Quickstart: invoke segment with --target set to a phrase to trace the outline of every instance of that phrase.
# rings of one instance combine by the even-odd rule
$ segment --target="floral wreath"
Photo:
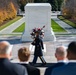
[[[41,28],[36,28],[32,29],[32,32],[30,34],[32,39],[34,39],[36,37],[36,33],[37,31],[42,39],[44,38],[44,32],[43,28],[44,28],[46,27],[44,26]]]

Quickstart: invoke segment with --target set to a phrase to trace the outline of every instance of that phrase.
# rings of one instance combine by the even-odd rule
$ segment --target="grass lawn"
[[[18,27],[18,28],[13,31],[14,32],[23,32],[25,28],[25,23],[23,23],[23,24]]]
[[[58,18],[66,23],[71,26],[75,28],[76,28],[76,23],[74,23],[70,21],[67,19],[66,19],[62,16],[58,16]]]
[[[51,25],[54,32],[66,32],[63,28],[58,25],[54,20],[51,20],[51,24],[53,25]]]
[[[0,30],[1,30],[7,27],[8,26],[9,26],[13,23],[22,18],[21,16],[18,16],[12,20],[1,26],[0,25]]]
[[[66,32],[63,28],[58,25],[54,20],[51,20],[52,25],[51,25],[53,29],[54,32]],[[23,24],[18,27],[18,28],[13,31],[14,32],[23,32],[25,28],[25,23],[23,23]]]

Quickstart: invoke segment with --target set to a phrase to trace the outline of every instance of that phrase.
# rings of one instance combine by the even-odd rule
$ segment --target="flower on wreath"
[[[43,28],[44,28],[46,27],[44,26],[41,28],[36,28],[32,29],[32,30],[31,34],[30,34],[33,39],[35,38],[36,34],[36,32],[39,32],[40,37],[43,38],[44,36],[44,32]]]

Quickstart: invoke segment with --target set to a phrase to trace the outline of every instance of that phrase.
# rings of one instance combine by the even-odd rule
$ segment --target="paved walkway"
[[[13,31],[17,28],[21,25],[21,24],[25,22],[25,17],[22,18],[16,22],[9,26],[0,31],[0,34],[18,34],[16,33],[13,33]],[[52,19],[57,23],[69,33],[76,33],[76,29],[70,26],[64,22],[57,18],[57,15],[52,15]],[[19,34],[20,34],[22,33],[18,33]]]
[[[56,17],[53,17],[55,18],[51,18],[57,23],[64,29],[69,33],[76,33],[76,29],[62,21]]]
[[[11,25],[7,27],[0,31],[0,34],[10,34],[23,23],[25,22],[25,17],[22,18]]]

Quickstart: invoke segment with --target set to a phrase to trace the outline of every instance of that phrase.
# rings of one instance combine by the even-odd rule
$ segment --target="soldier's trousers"
[[[42,62],[42,63],[46,63],[46,62],[43,56],[34,56],[33,63],[36,64],[38,57],[39,57]]]

